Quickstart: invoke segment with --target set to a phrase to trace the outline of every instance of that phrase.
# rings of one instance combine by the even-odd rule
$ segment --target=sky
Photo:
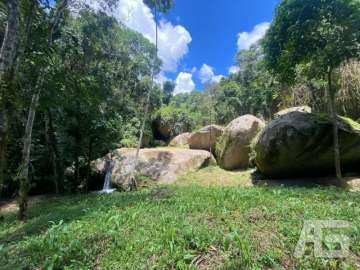
[[[161,72],[157,78],[158,82],[162,82],[168,79],[174,80],[176,84],[175,93],[189,92],[202,89],[204,84],[210,82],[217,82],[224,76],[228,76],[230,72],[237,72],[234,57],[239,50],[247,49],[265,35],[266,31],[271,23],[278,0],[175,0],[176,4],[167,14],[162,14],[159,19],[159,49],[158,54],[163,63]],[[151,10],[140,0],[118,0],[118,6],[109,13],[131,29],[141,33],[152,42],[155,43],[155,21]],[[82,0],[96,9],[100,8],[101,2],[106,0]]]
[[[263,36],[272,19],[276,5],[279,0],[178,0],[173,8],[165,18],[175,24],[182,25],[190,33],[192,40],[188,45],[189,49],[188,53],[179,61],[178,71],[185,71],[190,73],[196,69],[192,77],[197,89],[201,89],[203,83],[210,79],[215,80],[219,79],[221,75],[227,76],[229,73],[229,68],[235,64],[234,57],[239,49],[246,49],[259,38]],[[178,74],[169,74],[169,78],[174,78]],[[233,67],[232,72],[237,71]],[[243,33],[240,37],[239,33]]]

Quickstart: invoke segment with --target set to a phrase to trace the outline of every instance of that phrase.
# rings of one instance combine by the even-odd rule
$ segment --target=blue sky
[[[238,49],[246,49],[264,35],[272,19],[276,5],[279,0],[175,0],[175,6],[168,14],[162,15],[159,21],[159,48],[158,55],[163,63],[161,72],[156,80],[160,83],[167,79],[173,79],[176,83],[175,93],[189,92],[196,89],[200,90],[206,82],[218,82],[221,77],[229,75],[229,68],[235,64],[234,57]],[[150,42],[155,43],[155,21],[152,11],[140,0],[117,0],[117,6],[112,10],[104,10],[131,29],[144,35]],[[96,10],[101,10],[103,5],[108,0],[77,0],[89,5]]]
[[[174,24],[179,24],[185,27],[191,35],[192,40],[189,46],[189,51],[182,59],[178,67],[178,71],[186,71],[195,67],[199,70],[204,63],[214,68],[214,74],[228,75],[228,69],[234,62],[234,56],[238,50],[237,46],[238,34],[242,32],[251,32],[256,25],[265,22],[271,22],[274,12],[278,0],[176,0],[176,6],[164,17]],[[202,87],[202,83],[194,73],[193,79],[198,89]],[[168,77],[175,79],[177,75],[176,73],[167,73]]]

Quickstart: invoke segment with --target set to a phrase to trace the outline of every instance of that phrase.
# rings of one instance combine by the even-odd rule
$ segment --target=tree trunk
[[[35,89],[35,93],[33,94],[28,116],[25,132],[23,145],[22,158],[20,177],[19,200],[19,209],[18,218],[22,220],[26,219],[26,214],[28,201],[28,192],[30,187],[29,174],[30,155],[32,135],[32,131],[35,118],[36,111],[38,104],[44,80],[48,70],[48,67],[44,68],[41,68],[36,81]],[[69,0],[62,0],[60,4],[57,6],[54,17],[53,22],[50,28],[48,40],[48,45],[50,48],[53,44],[53,35],[56,28],[59,23],[61,16],[62,12],[67,6]]]
[[[5,175],[6,163],[6,159],[7,137],[7,124],[8,126],[7,120],[7,116],[5,112],[6,111],[0,111],[0,198],[2,193],[4,183]]]
[[[17,53],[17,45],[19,29],[19,25],[18,0],[8,0],[7,3],[8,14],[7,23],[4,36],[3,41],[0,52],[0,85],[1,89],[0,96],[0,195],[4,182],[4,172],[6,168],[6,160],[7,138],[8,129],[7,102],[7,92],[10,79],[11,80]]]
[[[3,41],[0,53],[0,76],[2,80],[4,75],[5,74],[13,69],[16,58],[17,50],[17,44],[19,28],[18,0],[7,0],[8,15],[7,24]]]
[[[83,139],[81,134],[79,128],[76,128],[74,135],[75,145],[75,179],[76,191],[81,191],[83,190],[82,185],[80,178],[80,157],[82,153],[82,152],[85,154],[81,146],[82,139]],[[78,113],[75,116],[76,122],[78,126],[80,126],[81,120],[81,118],[80,113]],[[78,97],[76,100],[76,108],[77,112],[79,112],[80,112],[80,104]],[[76,88],[78,88],[77,84],[76,83]]]
[[[91,174],[91,165],[92,157],[93,141],[94,141],[93,138],[90,138],[89,144],[88,147],[88,152],[87,169],[87,176],[85,180],[85,192],[89,191],[88,190],[88,185]]]
[[[144,132],[145,127],[148,115],[151,95],[151,91],[152,91],[154,86],[155,72],[155,62],[154,60],[152,68],[151,83],[151,87],[148,92],[147,95],[144,114],[144,118],[142,124],[140,132],[140,135],[137,147],[134,164],[132,171],[132,178],[131,189],[135,189],[136,190],[138,186],[135,174],[137,168],[140,150],[142,144]],[[154,10],[155,14],[155,41],[156,57],[158,54],[158,12],[157,3],[155,2]]]
[[[60,193],[59,188],[59,184],[58,180],[59,180],[57,164],[56,165],[57,156],[55,152],[55,150],[51,141],[50,122],[48,113],[46,113],[45,116],[45,131],[44,133],[49,156],[49,161],[51,165],[52,169],[52,176],[54,184],[55,189],[55,193],[58,194]]]
[[[19,47],[17,57],[17,61],[15,69],[15,74],[18,74],[18,71],[20,67],[20,64],[23,62],[25,54],[29,49],[30,42],[32,33],[32,24],[36,10],[36,6],[37,0],[28,0],[30,4],[29,4],[28,8],[24,13],[25,18],[24,21],[24,29],[23,46]]]
[[[337,115],[335,103],[335,90],[333,89],[332,82],[332,68],[329,68],[328,73],[328,86],[327,91],[328,89],[329,106],[331,114],[331,117],[333,125],[333,133],[334,155],[334,161],[336,173],[337,180],[337,184],[342,185],[343,185],[343,181],[341,169],[340,149],[338,133],[338,128]]]
[[[33,126],[35,118],[36,111],[41,91],[39,87],[33,96],[32,99],[28,115],[24,138],[22,154],[22,162],[20,176],[19,202],[19,212],[18,216],[20,220],[26,219],[27,203],[27,197],[30,186],[29,175],[30,153],[31,149],[32,135]]]
[[[57,139],[55,133],[51,111],[48,108],[47,113],[47,117],[49,121],[49,138],[51,147],[54,154],[54,163],[56,164],[53,164],[54,170],[54,174],[57,178],[58,190],[59,193],[63,191],[63,174],[64,170],[63,168],[63,164],[60,157],[60,152],[59,152]]]
[[[80,168],[79,155],[79,151],[77,150],[76,149],[75,166],[75,190],[77,191],[81,190],[81,184],[79,178],[80,180]]]

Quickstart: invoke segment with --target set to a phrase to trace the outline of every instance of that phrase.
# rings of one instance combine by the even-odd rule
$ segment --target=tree
[[[6,6],[7,4],[7,22],[0,53],[0,77],[3,81],[5,75],[11,71],[14,65],[16,58],[16,52],[18,39],[19,25],[19,21],[18,0],[8,0]]]
[[[161,61],[156,57],[155,46],[142,35],[131,30],[103,12],[94,12],[89,9],[82,9],[73,17],[67,8],[67,0],[49,1],[27,0],[19,1],[17,31],[5,39],[7,28],[12,29],[8,21],[8,6],[0,3],[0,38],[7,44],[11,41],[18,40],[11,55],[17,56],[12,65],[4,65],[8,79],[1,89],[1,101],[6,97],[10,104],[7,111],[9,116],[7,138],[7,148],[1,146],[0,151],[8,158],[6,168],[7,176],[3,185],[6,196],[11,196],[17,191],[19,195],[19,219],[25,219],[27,206],[27,195],[30,190],[37,192],[48,192],[75,191],[80,185],[86,189],[89,178],[91,160],[106,153],[110,149],[121,147],[122,143],[129,145],[140,132],[139,125],[147,93],[151,85],[150,78],[154,71],[158,73]],[[150,96],[149,109],[150,114],[161,106],[162,100],[161,89],[155,86]],[[76,177],[63,180],[64,168],[76,167]],[[151,128],[149,124],[145,128],[145,135],[150,134]],[[130,134],[126,128],[135,123]]]
[[[122,127],[130,122],[136,122],[142,109],[141,104],[144,99],[144,94],[149,87],[149,77],[153,67],[149,60],[154,60],[158,64],[154,46],[144,37],[125,28],[114,19],[102,13],[96,14],[89,11],[82,11],[78,19],[70,18],[64,27],[58,50],[62,57],[58,56],[58,63],[54,80],[60,78],[58,84],[63,86],[64,90],[59,97],[58,103],[62,104],[64,111],[60,121],[65,130],[64,135],[67,141],[66,152],[73,154],[69,159],[74,163],[75,172],[74,183],[76,187],[82,186],[86,192],[88,175],[81,178],[81,161],[86,160],[87,174],[89,174],[91,160],[97,155],[102,155],[101,151],[94,149],[101,149],[106,152],[117,142],[118,144],[128,140],[129,132]],[[150,109],[160,103],[160,95],[156,95],[158,100],[150,99]],[[134,125],[130,134],[138,134],[138,127]],[[55,93],[51,93],[48,97],[50,101]]]
[[[0,119],[4,121],[4,111],[8,125],[0,124],[0,143],[6,142],[7,147],[0,146],[1,157],[8,157],[7,161],[0,164],[6,171],[3,195],[11,197],[17,191],[20,205],[19,219],[24,219],[26,215],[28,192],[51,192],[74,191],[80,186],[86,188],[89,178],[91,160],[106,153],[111,149],[124,146],[133,147],[139,136],[145,103],[149,105],[149,116],[162,105],[162,89],[152,83],[151,76],[159,72],[161,62],[156,56],[155,46],[146,38],[140,34],[130,30],[115,19],[106,15],[107,4],[115,6],[118,0],[103,0],[104,10],[96,12],[86,7],[79,9],[74,17],[66,5],[75,1],[59,0],[55,1],[41,0],[11,0],[0,3],[0,39],[4,42],[3,51],[14,58],[6,58],[4,63],[10,59],[11,65],[3,65],[5,71],[1,85],[1,106]],[[64,178],[64,168],[75,168],[75,177]],[[144,132],[146,137],[151,138],[151,127],[147,122]],[[17,19],[14,24],[13,15],[15,9]],[[151,87],[149,102],[145,101]]]
[[[219,84],[215,93],[215,109],[217,122],[221,124],[226,124],[241,115],[248,114],[258,115],[266,119],[271,119],[278,104],[278,100],[279,84],[266,68],[264,64],[264,56],[262,47],[255,43],[250,49],[240,51],[236,56],[240,70],[228,78],[223,79]]]
[[[335,98],[336,90],[334,86],[333,73],[343,62],[349,59],[359,57],[360,27],[360,2],[355,0],[321,0],[317,1],[307,0],[283,0],[277,8],[274,20],[265,38],[264,45],[266,63],[268,67],[274,71],[282,82],[294,84],[296,69],[299,64],[309,64],[317,69],[310,75],[326,78],[327,82],[328,103],[333,124],[334,154],[335,167],[338,180],[338,184],[344,184],[342,180],[340,157],[340,151],[338,135],[337,116],[335,104]]]
[[[171,9],[174,4],[174,0],[144,0],[144,3],[151,8],[154,9],[156,8],[158,12],[159,11],[165,13],[170,9]]]
[[[23,143],[22,156],[22,161],[20,166],[20,170],[19,207],[19,211],[18,216],[20,220],[24,220],[26,216],[28,196],[28,192],[30,187],[29,178],[30,152],[31,152],[32,135],[36,112],[38,105],[40,97],[41,92],[43,89],[44,83],[49,71],[49,67],[51,63],[51,59],[48,59],[48,61],[39,71],[37,75],[36,82],[33,88],[33,93],[29,109],[28,114]],[[67,8],[68,0],[60,0],[56,5],[50,13],[51,14],[49,19],[48,30],[45,41],[46,46],[51,49],[54,43],[54,34],[58,27],[61,18],[64,12]]]
[[[8,0],[6,4],[7,8],[7,22],[0,53],[0,124],[0,195],[1,193],[2,187],[4,180],[4,170],[6,166],[6,148],[7,144],[8,122],[8,107],[10,102],[9,97],[11,87],[14,68],[16,61],[19,30],[19,21],[18,0]]]
[[[151,86],[147,94],[147,98],[145,102],[144,118],[143,119],[140,131],[139,141],[137,146],[134,164],[132,172],[134,174],[137,166],[139,157],[140,149],[143,144],[144,129],[145,129],[149,110],[149,106],[151,95],[151,91],[154,86],[155,75],[160,71],[156,69],[156,63],[157,57],[153,61],[153,68],[151,78]],[[158,12],[167,12],[171,8],[173,4],[173,0],[145,0],[145,4],[154,10],[155,18],[155,38],[156,56],[158,51]],[[132,184],[130,185],[137,189],[137,184],[134,175],[131,178]]]
[[[236,81],[231,79],[224,79],[217,88],[219,89],[215,93],[215,107],[214,105],[215,112],[215,118],[219,124],[227,125],[231,121],[239,116],[243,114],[243,110],[246,110],[245,106],[243,106],[243,101],[245,101],[241,99],[241,94],[243,90],[242,86]]]
[[[172,81],[166,81],[163,86],[163,103],[167,105],[168,105],[173,95],[173,94],[175,87],[175,83]]]

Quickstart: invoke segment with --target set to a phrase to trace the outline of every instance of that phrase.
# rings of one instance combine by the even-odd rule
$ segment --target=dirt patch
[[[351,252],[350,255],[350,256],[352,260],[352,261],[356,267],[356,269],[360,269],[360,257],[359,255],[354,253],[355,252]]]
[[[359,192],[360,190],[360,177],[350,177],[346,178],[346,180],[349,186],[350,186],[350,190],[352,191]]]
[[[272,222],[276,221],[276,217],[275,214],[271,214],[267,213],[263,210],[258,208],[254,208],[250,209],[249,213],[247,213],[246,217],[249,223],[261,223],[269,221],[273,221]]]
[[[110,237],[106,237],[102,238],[100,236],[98,240],[97,238],[96,245],[98,246],[98,250],[96,256],[94,257],[93,266],[92,268],[95,270],[100,270],[102,269],[100,265],[101,265],[101,261],[104,256],[105,256],[105,250],[108,243],[111,240]]]
[[[210,269],[214,269],[217,267],[215,266],[220,266],[224,263],[224,259],[221,255],[219,249],[213,246],[210,246],[207,252],[202,254],[200,254],[194,257],[191,263],[191,265],[196,267],[198,269],[205,270]]]
[[[13,199],[15,200],[1,202],[0,205],[0,214],[2,213],[9,212],[13,212],[18,210],[18,203],[16,199]],[[29,197],[29,206],[32,206],[43,201],[48,198],[48,196],[42,195],[37,195],[39,196],[35,196]]]

